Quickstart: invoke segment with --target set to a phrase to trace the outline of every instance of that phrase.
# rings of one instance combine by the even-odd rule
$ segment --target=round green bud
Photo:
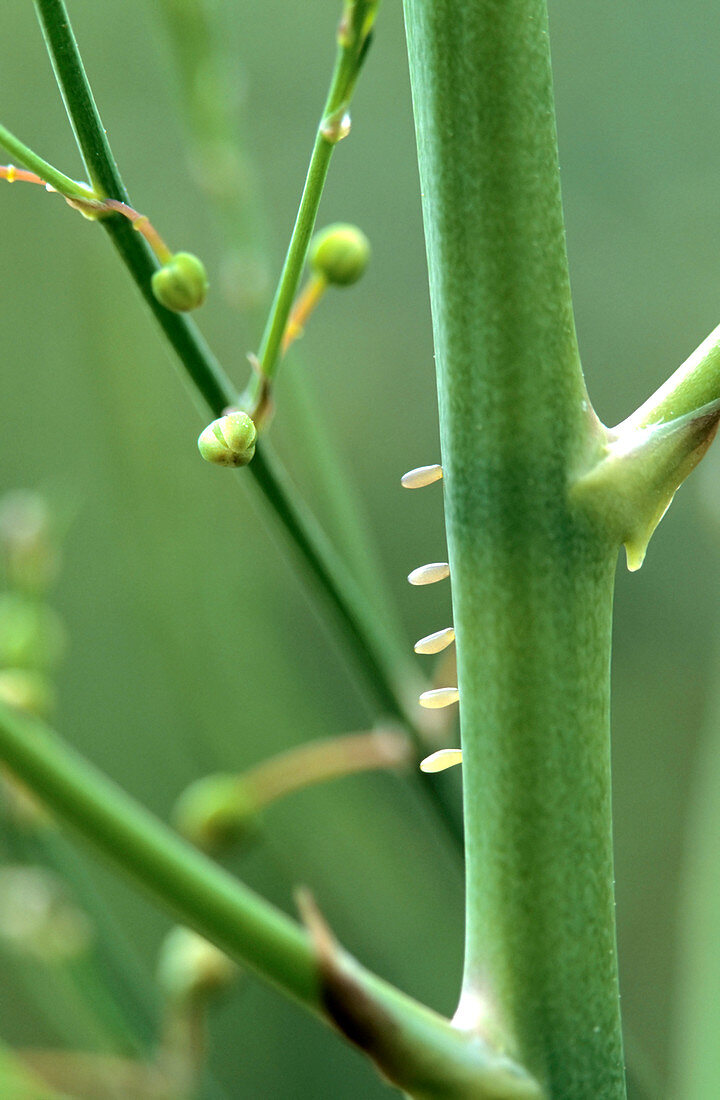
[[[238,776],[220,773],[207,776],[192,783],[179,798],[173,812],[173,820],[178,831],[192,843],[203,850],[215,852],[232,843],[240,841],[252,833],[256,809]]]
[[[226,989],[238,976],[239,968],[228,956],[195,932],[183,926],[176,926],[169,932],[161,946],[157,970],[158,983],[167,998],[176,1005],[186,1003],[200,996],[205,996]]]
[[[155,297],[166,309],[183,312],[195,309],[204,303],[208,289],[208,279],[204,264],[195,256],[186,252],[180,252],[173,255],[170,260],[154,273],[151,280],[152,290]]]
[[[341,286],[351,285],[359,279],[364,272],[370,257],[370,244],[364,233],[358,228],[349,224],[337,223],[327,227],[314,237],[310,249],[310,264],[313,270],[330,284]]]
[[[223,466],[238,467],[247,465],[254,456],[257,437],[257,431],[251,418],[245,413],[239,411],[230,413],[214,421],[203,430],[198,439],[198,447],[201,455],[206,461]]]

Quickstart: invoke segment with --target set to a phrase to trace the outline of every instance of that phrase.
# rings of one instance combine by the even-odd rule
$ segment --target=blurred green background
[[[57,726],[94,761],[165,818],[187,782],[207,771],[240,769],[287,745],[367,725],[370,715],[337,635],[326,626],[276,527],[249,483],[200,462],[194,441],[204,422],[158,333],[102,233],[36,187],[0,187],[2,290],[0,296],[2,447],[0,489],[35,488],[71,518],[54,602],[70,635],[69,651],[58,681]],[[708,0],[633,5],[553,0],[550,7],[564,196],[579,338],[591,396],[606,424],[623,419],[719,321],[720,93],[717,82],[718,11]],[[719,454],[712,451],[661,525],[639,576],[619,568],[614,659],[614,751],[618,913],[623,1009],[631,1055],[650,1096],[711,1097],[720,1013],[713,998],[712,874],[720,852],[711,778],[717,740]],[[336,152],[319,221],[354,220],[374,243],[371,269],[356,289],[329,295],[281,375],[273,437],[303,492],[332,524],[299,424],[293,372],[306,373],[311,398],[358,500],[362,522],[394,599],[407,642],[446,623],[449,593],[411,590],[403,579],[412,566],[444,556],[440,494],[403,494],[397,485],[403,470],[438,458],[430,319],[401,4],[384,0],[374,45],[354,103],[352,135]],[[89,75],[133,204],[151,218],[172,248],[197,251],[207,263],[213,292],[198,319],[237,385],[244,383],[270,292],[257,274],[260,309],[237,309],[254,287],[234,249],[242,232],[265,242],[269,279],[275,278],[290,230],[332,62],[337,0],[210,4],[229,67],[228,97],[240,96],[237,129],[246,184],[237,239],[188,158],[187,97],[165,15],[184,3],[68,1]],[[308,883],[342,941],[370,966],[445,1012],[452,1011],[461,966],[462,882],[452,855],[408,786],[390,775],[343,780],[293,797],[267,813],[263,843],[230,861],[248,882],[291,911],[293,886]],[[275,993],[248,978],[213,1011],[210,1070],[220,1096],[381,1098],[389,1093],[359,1056]],[[30,4],[10,4],[0,14],[0,118],[7,127],[73,177],[83,174]],[[0,960],[0,1034],[12,1045],[103,1045],[55,1001],[59,1021],[48,1018]],[[125,883],[84,853],[94,889],[108,902],[149,973],[169,921]],[[200,174],[212,183],[223,166],[204,157]],[[683,1092],[673,1092],[671,1066],[683,1066]]]

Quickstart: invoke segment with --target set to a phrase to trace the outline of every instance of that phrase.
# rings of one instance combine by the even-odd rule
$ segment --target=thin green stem
[[[279,281],[258,352],[259,376],[250,380],[249,400],[257,399],[264,381],[272,379],[276,373],[283,337],[304,265],[334,147],[347,131],[344,117],[349,108],[353,90],[367,47],[369,32],[368,19],[373,17],[377,3],[370,0],[354,0],[339,30],[336,62],[322,116],[317,132],[295,223]]]
[[[377,616],[310,511],[303,502],[277,457],[265,441],[257,450],[249,471],[267,503],[284,529],[341,627],[368,691],[380,713],[394,717],[406,726],[420,753],[426,753],[427,744],[410,708],[408,697],[417,689],[416,678],[408,662],[398,659],[397,650],[381,619]],[[233,390],[205,344],[196,326],[182,315],[165,310],[152,295],[149,277],[154,268],[151,254],[125,218],[108,217],[103,224],[193,382],[214,415],[233,403]],[[462,837],[458,822],[426,775],[417,780],[443,820],[455,845],[462,848]]]
[[[620,1100],[625,1095],[616,962],[611,827],[609,711],[610,626],[616,543],[591,530],[569,501],[570,474],[594,442],[595,421],[585,393],[574,330],[561,206],[545,0],[479,0],[463,6],[452,0],[405,0],[428,256],[439,392],[446,511],[459,677],[467,867],[466,964],[458,1022],[501,1036],[556,1100]]]
[[[707,337],[661,387],[628,418],[612,431],[623,434],[632,430],[666,422],[694,412],[706,405],[720,398],[720,326],[710,333]]]
[[[71,179],[35,153],[4,127],[0,124],[0,145],[8,151],[12,157],[31,171],[36,173],[44,181],[49,184],[58,192],[69,197],[94,201],[98,196],[90,187],[77,181]]]
[[[128,197],[102,124],[63,0],[35,0],[36,9],[57,80],[76,139],[90,178],[96,191],[101,197],[108,196],[127,202]]]
[[[186,315],[170,311],[161,305],[152,292],[151,277],[158,267],[157,261],[143,239],[134,229],[129,221],[120,215],[112,215],[102,219],[101,223],[178,358],[194,387],[193,395],[203,416],[207,416],[207,409],[216,417],[235,402],[238,392],[212,352],[196,324]]]

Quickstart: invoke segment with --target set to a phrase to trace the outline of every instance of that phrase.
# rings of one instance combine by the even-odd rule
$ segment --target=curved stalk
[[[437,360],[446,511],[459,675],[467,861],[466,965],[457,1022],[487,1034],[500,1033],[513,1052],[558,1100],[618,1100],[625,1095],[616,964],[611,833],[609,710],[610,628],[616,540],[591,529],[568,501],[568,483],[573,469],[595,445],[595,420],[587,401],[576,345],[564,240],[544,0],[480,0],[465,6],[450,0],[405,0]]]

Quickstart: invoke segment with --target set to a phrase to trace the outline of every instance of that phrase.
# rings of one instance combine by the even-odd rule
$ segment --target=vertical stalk
[[[417,131],[437,363],[447,527],[458,657],[467,857],[466,965],[457,1022],[505,1041],[555,1100],[617,1100],[625,1095],[615,950],[609,748],[609,667],[615,546],[588,527],[568,503],[567,485],[574,469],[593,445],[595,420],[584,387],[574,330],[560,195],[545,0],[404,0]]]

